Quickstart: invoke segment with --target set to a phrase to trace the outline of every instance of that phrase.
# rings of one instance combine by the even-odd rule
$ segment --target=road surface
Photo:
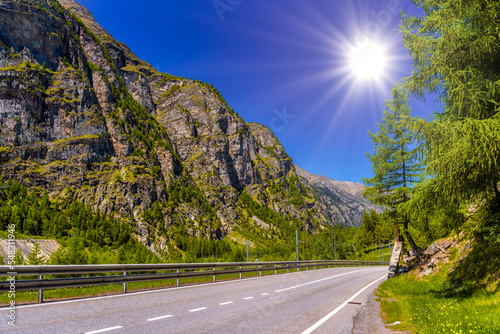
[[[329,268],[268,276],[151,291],[147,291],[110,296],[20,306],[16,307],[16,327],[9,325],[7,316],[10,311],[5,307],[0,309],[0,333],[103,333],[110,334],[133,333],[324,333],[351,333],[354,317],[373,291],[387,276],[388,267],[348,267],[344,268]]]

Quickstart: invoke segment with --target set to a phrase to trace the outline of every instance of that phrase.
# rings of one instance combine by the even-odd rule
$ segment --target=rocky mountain
[[[138,239],[156,252],[167,252],[176,235],[222,238],[234,227],[251,221],[256,212],[267,212],[267,217],[257,217],[264,220],[279,216],[291,226],[281,226],[281,230],[305,229],[314,232],[329,224],[357,225],[349,220],[356,215],[335,209],[334,196],[325,195],[326,185],[314,190],[314,182],[300,181],[291,159],[272,132],[260,124],[246,123],[226,102],[214,86],[207,83],[160,73],[149,64],[137,58],[127,46],[115,40],[95,21],[90,12],[73,0],[22,0],[0,2],[0,172],[4,180],[15,179],[28,187],[46,189],[52,198],[65,202],[78,200],[105,214],[119,216],[135,227]],[[353,199],[354,211],[359,210],[358,202]],[[350,201],[343,201],[339,206],[347,205]]]
[[[343,225],[352,226],[361,226],[361,216],[364,211],[374,210],[378,212],[382,212],[382,208],[372,203],[361,194],[365,188],[364,184],[344,181],[336,181],[325,176],[312,174],[301,168],[295,165],[295,170],[303,182],[310,185],[318,191],[320,199],[323,200],[330,211],[335,213],[334,218]]]

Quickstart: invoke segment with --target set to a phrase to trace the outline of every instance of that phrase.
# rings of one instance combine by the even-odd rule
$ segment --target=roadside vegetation
[[[392,328],[410,330],[415,333],[500,333],[500,98],[500,29],[499,21],[500,3],[486,0],[459,1],[453,0],[424,0],[413,2],[423,14],[409,17],[404,14],[400,28],[404,44],[413,62],[412,74],[394,86],[391,99],[387,103],[377,133],[370,133],[374,146],[374,152],[368,155],[375,175],[364,181],[371,187],[364,193],[373,201],[388,208],[383,216],[400,226],[406,249],[410,250],[405,265],[414,270],[381,284],[377,291],[387,323],[402,322]],[[449,263],[440,265],[429,276],[421,276],[418,268],[429,264],[430,258],[424,249],[434,241],[446,237],[457,238],[468,243],[469,248],[451,250]],[[408,100],[412,98],[422,99],[438,97],[440,109],[427,119],[412,117]]]
[[[384,316],[384,320],[386,324],[402,323],[391,327],[395,330],[409,330],[415,333],[431,334],[442,333],[500,333],[500,293],[487,289],[476,289],[473,284],[451,281],[448,276],[450,265],[442,266],[437,274],[428,277],[420,278],[410,273],[386,281],[380,285],[376,293],[377,297],[380,301]]]

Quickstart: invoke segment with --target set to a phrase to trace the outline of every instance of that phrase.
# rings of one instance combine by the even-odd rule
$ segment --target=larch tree
[[[404,84],[405,90],[414,96],[423,97],[430,93],[439,95],[443,109],[436,112],[432,120],[417,122],[427,166],[428,180],[420,186],[418,198],[421,207],[428,207],[440,203],[451,205],[456,209],[461,207],[466,216],[479,212],[483,214],[485,224],[495,223],[499,232],[500,228],[494,217],[500,216],[500,17],[500,2],[487,0],[413,0],[414,4],[423,10],[424,15],[409,17],[404,15],[400,28],[405,46],[413,60],[413,71]],[[465,218],[455,224],[458,230]]]
[[[384,206],[389,209],[396,223],[402,223],[407,240],[414,254],[419,254],[419,249],[409,231],[409,222],[408,215],[401,211],[400,207],[411,198],[412,186],[422,180],[422,165],[416,154],[415,136],[410,128],[413,121],[410,114],[411,110],[408,104],[408,98],[398,85],[391,90],[392,99],[385,102],[386,108],[383,113],[382,122],[378,124],[378,133],[369,132],[374,148],[373,154],[367,154],[372,166],[374,177],[362,180],[370,187],[363,193],[375,203]]]

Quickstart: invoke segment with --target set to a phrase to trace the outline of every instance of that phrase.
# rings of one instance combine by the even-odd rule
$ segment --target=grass
[[[239,232],[234,230],[226,236],[226,237],[237,242],[239,244],[246,245],[247,243],[247,239]],[[251,247],[255,248],[255,244],[254,242],[249,240],[249,247]]]
[[[362,261],[380,261],[381,259],[380,254],[380,250],[378,249],[373,249],[373,250],[367,253],[363,253],[360,259]],[[382,255],[383,261],[390,261],[391,254],[389,251],[389,247],[386,245],[381,246],[386,248],[382,248]],[[391,245],[391,252],[393,248],[393,245]]]
[[[386,324],[401,321],[401,324],[391,327],[395,330],[409,330],[415,333],[429,334],[440,333],[500,333],[500,291],[492,292],[472,288],[462,281],[450,280],[448,275],[450,264],[444,266],[434,275],[420,279],[410,273],[386,281],[380,285],[376,294],[380,301]]]

